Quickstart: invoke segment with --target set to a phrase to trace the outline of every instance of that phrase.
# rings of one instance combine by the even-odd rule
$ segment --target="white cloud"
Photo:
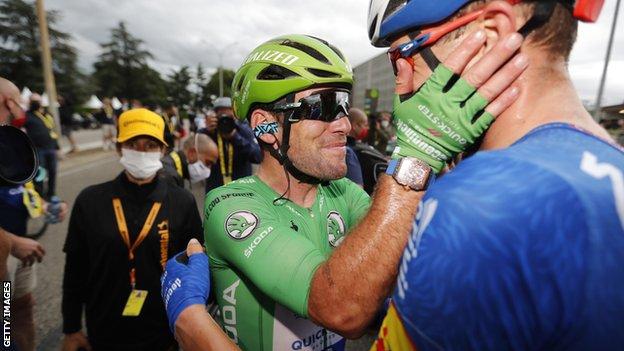
[[[298,33],[309,34],[324,38],[341,48],[354,66],[380,53],[382,49],[373,48],[368,41],[366,27],[368,0],[324,0],[308,1],[264,0],[259,1],[245,0],[132,0],[111,0],[107,1],[89,0],[74,1],[68,0],[48,0],[46,5],[50,8],[59,10],[63,17],[60,23],[60,28],[73,34],[80,56],[80,65],[88,71],[99,53],[99,43],[107,41],[110,34],[110,28],[115,27],[119,21],[125,21],[131,33],[145,41],[146,46],[155,56],[154,67],[165,74],[182,65],[196,66],[200,61],[206,68],[214,68],[219,66],[218,49],[229,47],[223,54],[223,65],[228,68],[236,69],[244,58],[255,46],[272,37],[288,33]],[[597,24],[581,24],[578,41],[573,52],[570,63],[571,75],[582,98],[594,101],[602,69],[615,2],[607,1]],[[616,103],[624,101],[624,40],[624,8],[619,13],[618,28],[603,103]]]

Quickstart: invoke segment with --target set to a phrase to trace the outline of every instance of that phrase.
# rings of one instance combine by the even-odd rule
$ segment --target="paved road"
[[[35,298],[37,302],[35,309],[35,315],[38,350],[59,350],[60,343],[62,336],[61,297],[62,278],[65,258],[62,249],[65,240],[68,220],[64,222],[50,227],[47,232],[40,240],[46,250],[46,255],[43,262],[38,265],[38,285],[35,291]],[[113,179],[121,170],[116,153],[102,151],[98,148],[91,151],[68,155],[61,161],[57,191],[60,197],[72,205],[74,200],[81,190],[88,186]],[[358,341],[349,343],[348,350],[368,350],[371,343],[371,337],[364,337]],[[201,206],[203,194],[201,187],[195,185],[194,192],[199,206]],[[95,136],[92,131],[81,136],[87,140]]]

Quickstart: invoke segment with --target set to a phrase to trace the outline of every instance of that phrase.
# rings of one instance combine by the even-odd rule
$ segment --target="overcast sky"
[[[46,8],[60,11],[62,16],[59,26],[61,30],[71,33],[80,57],[80,66],[86,71],[91,71],[92,63],[100,52],[99,43],[108,41],[111,28],[116,26],[119,21],[125,21],[131,33],[145,41],[146,48],[154,54],[155,59],[152,65],[164,75],[183,65],[194,67],[200,62],[208,69],[219,66],[219,50],[223,52],[223,66],[235,70],[244,58],[255,46],[272,37],[288,33],[310,34],[326,39],[342,49],[351,62],[355,66],[382,52],[369,44],[366,32],[367,0],[326,0],[304,1],[270,0],[99,0],[46,0]],[[578,41],[573,52],[570,67],[571,75],[582,98],[594,102],[600,80],[610,28],[613,18],[615,0],[607,0],[598,23],[594,24],[581,24]],[[603,104],[614,104],[624,102],[624,9],[620,9],[618,23]]]

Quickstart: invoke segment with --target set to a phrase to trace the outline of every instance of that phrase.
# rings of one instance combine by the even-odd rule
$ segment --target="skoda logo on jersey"
[[[241,240],[249,236],[256,228],[258,224],[258,220],[257,216],[250,212],[246,211],[238,211],[233,213],[228,216],[225,222],[225,229],[228,234],[234,239]]]
[[[340,214],[335,211],[330,211],[327,217],[327,223],[328,241],[332,247],[337,247],[342,242],[346,230],[346,226],[344,220]]]

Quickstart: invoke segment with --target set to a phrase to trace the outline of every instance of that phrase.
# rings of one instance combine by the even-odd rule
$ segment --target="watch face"
[[[419,160],[411,158],[403,158],[401,161],[395,174],[395,178],[401,185],[406,185],[415,190],[422,190],[426,189],[427,182],[431,171],[431,168],[425,163]]]

